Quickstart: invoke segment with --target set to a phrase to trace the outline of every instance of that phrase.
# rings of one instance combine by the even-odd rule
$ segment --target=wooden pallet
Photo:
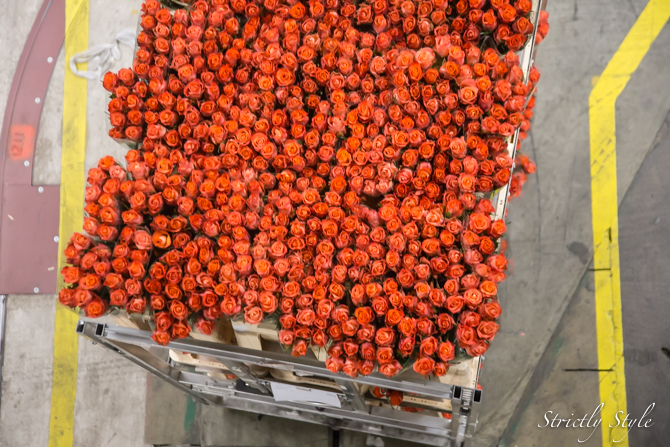
[[[412,407],[419,408],[440,413],[444,412],[451,413],[452,409],[451,401],[447,399],[439,399],[435,400],[426,398],[416,395],[412,395],[405,393],[403,399],[401,407]],[[360,391],[365,397],[365,404],[373,406],[377,406],[396,409],[398,408],[391,405],[388,401],[376,398],[372,393],[373,387],[368,385],[360,385]]]
[[[133,315],[132,317],[126,314],[109,314],[107,316],[112,324],[122,327],[139,329],[142,330],[151,330],[149,323],[140,316]]]
[[[278,331],[275,325],[270,322],[263,322],[257,325],[253,325],[242,322],[231,322],[225,318],[221,318],[217,323],[211,335],[202,334],[196,331],[191,331],[190,337],[199,340],[218,343],[231,344],[250,349],[261,351],[272,350],[276,351],[282,349],[279,344]],[[480,358],[476,357],[452,364],[446,375],[439,377],[432,377],[428,380],[472,389],[476,389],[480,365]],[[181,353],[171,350],[170,354],[174,361],[184,364],[200,368],[221,371],[227,371],[226,367],[215,359],[210,357],[204,356],[197,357],[187,353]],[[301,383],[308,384],[312,382],[316,385],[323,380],[310,377],[299,377],[290,372],[248,365],[261,378],[268,374],[290,383]],[[137,316],[119,315],[107,315],[110,322],[119,326],[146,330],[150,329],[148,322]],[[312,346],[311,350],[315,358],[324,363],[328,355],[326,349]],[[339,391],[339,386],[333,382],[328,382],[330,387],[336,387]],[[450,410],[452,404],[448,403]],[[422,401],[417,403],[423,405]]]
[[[448,371],[444,376],[431,378],[444,384],[454,385],[472,389],[476,388],[481,361],[480,357],[475,357],[456,363],[451,364]]]
[[[196,331],[191,331],[189,335],[192,338],[199,340],[232,345],[237,345],[236,334],[230,321],[226,318],[222,318],[217,321],[211,334],[207,335]]]
[[[228,319],[223,318],[218,320],[211,334],[207,335],[194,330],[190,332],[189,336],[194,339],[217,343],[230,344],[236,345],[236,334],[231,323]],[[98,320],[96,321],[123,327],[144,330],[152,330],[148,320],[144,319],[142,315],[112,314],[108,314],[102,318],[103,321]]]
[[[170,358],[175,362],[181,364],[195,367],[196,369],[211,370],[219,372],[229,371],[227,367],[213,357],[201,355],[197,355],[185,352],[182,352],[170,349],[169,354]]]

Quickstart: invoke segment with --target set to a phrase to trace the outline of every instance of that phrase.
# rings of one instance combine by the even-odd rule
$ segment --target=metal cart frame
[[[150,338],[152,332],[80,320],[75,331],[81,335],[121,355],[188,394],[202,404],[219,405],[229,408],[325,425],[335,429],[346,429],[443,447],[463,445],[466,437],[471,437],[477,422],[477,404],[481,402],[482,390],[434,382],[419,383],[388,378],[377,373],[355,378],[330,372],[316,359],[298,358],[282,353],[253,350],[236,346],[186,338],[173,341],[166,347],[159,346]],[[251,370],[250,365],[289,371],[297,375],[334,380],[342,390],[337,394],[341,402],[341,408],[307,403],[276,401],[271,393],[271,383],[278,381],[270,377],[259,377]],[[357,385],[376,386],[416,394],[437,400],[448,399],[452,407],[452,420],[368,404]],[[213,377],[205,371],[193,372],[191,368],[174,362],[169,356],[169,350],[212,357],[225,366],[236,377],[232,378],[220,374]]]

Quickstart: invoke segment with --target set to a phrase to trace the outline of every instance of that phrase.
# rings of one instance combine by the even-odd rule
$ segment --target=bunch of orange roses
[[[209,335],[218,318],[242,319],[252,325],[276,317],[280,341],[298,357],[312,345],[328,349],[327,368],[354,376],[377,371],[391,377],[410,364],[419,375],[444,375],[454,357],[483,355],[498,331],[497,284],[504,280],[507,261],[500,247],[506,224],[492,218],[491,192],[510,183],[513,161],[507,152],[508,141],[522,125],[528,128],[527,100],[540,76],[534,69],[526,82],[516,53],[533,34],[530,0],[363,0],[199,0],[172,12],[154,0],[147,0],[142,7],[141,28],[133,68],[106,74],[102,85],[110,92],[110,136],[131,145],[124,168],[108,156],[89,172],[83,234],[75,234],[66,250],[65,281],[72,286],[60,291],[60,303],[81,309],[94,318],[115,307],[131,313],[151,313],[155,341],[164,345],[195,330]]]

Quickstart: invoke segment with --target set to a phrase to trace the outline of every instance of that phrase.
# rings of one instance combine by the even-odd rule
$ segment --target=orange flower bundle
[[[533,33],[529,0],[428,0],[308,0],[198,0],[173,13],[154,0],[147,0],[142,7],[141,28],[133,68],[106,74],[102,85],[110,92],[110,136],[136,146],[127,152],[125,169],[108,156],[89,172],[83,234],[75,234],[66,250],[65,281],[72,286],[60,291],[60,302],[96,318],[110,309],[151,314],[155,342],[164,345],[195,330],[209,334],[218,318],[243,319],[252,325],[276,317],[280,341],[298,357],[314,345],[328,350],[327,368],[354,376],[378,371],[392,377],[410,362],[421,375],[444,375],[455,356],[484,354],[497,333],[500,314],[496,285],[506,278],[507,261],[502,249],[505,223],[491,217],[495,210],[487,196],[512,180],[513,159],[507,154],[508,139],[520,128],[528,130],[528,98],[540,76],[533,68],[526,83],[516,53]]]

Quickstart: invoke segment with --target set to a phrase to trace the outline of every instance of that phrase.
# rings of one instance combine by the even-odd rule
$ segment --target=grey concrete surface
[[[666,24],[625,89],[617,100],[616,132],[617,152],[618,192],[619,202],[622,202],[646,156],[653,147],[653,143],[659,129],[662,125],[670,108],[670,89],[667,84],[670,79],[670,67],[668,63],[668,48],[670,48],[670,27]]]
[[[670,434],[670,390],[667,385],[670,380],[670,327],[666,319],[670,312],[670,302],[667,295],[670,284],[667,267],[670,260],[670,208],[667,204],[665,193],[670,182],[667,174],[670,169],[670,114],[668,114],[647,157],[644,161],[622,203],[619,220],[621,282],[625,367],[628,409],[633,418],[641,418],[650,404],[655,404],[649,416],[655,424],[647,428],[635,428],[631,430],[629,442],[632,446],[655,446],[665,445]]]
[[[95,346],[89,340],[79,337],[79,361],[77,377],[77,395],[75,405],[74,447],[113,447],[117,446],[132,447],[144,447],[143,437],[146,385],[146,373],[143,369],[115,353],[100,346]]]
[[[377,446],[382,447],[418,447],[425,446],[425,444],[420,444],[412,443],[396,439],[384,437],[379,437],[358,432],[346,431],[342,431],[340,434],[340,446],[345,447],[373,447]]]
[[[327,446],[329,437],[327,427],[268,416],[231,410],[211,405],[201,405],[184,393],[162,380],[155,377],[149,377],[147,384],[146,422],[144,440],[147,444],[154,445],[168,444],[173,445],[230,446],[259,447],[292,447],[296,446],[313,447]],[[340,444],[344,446],[355,446],[352,444]]]
[[[316,447],[327,446],[329,437],[328,430],[325,426],[306,424],[302,422],[267,416],[260,416],[256,414],[231,410],[218,407],[208,406],[201,408],[200,416],[203,430],[201,441],[201,446],[219,446],[270,447]]]
[[[0,447],[28,446],[43,446],[48,445],[53,351],[53,342],[55,303],[53,296],[41,296],[13,295],[8,298],[4,354],[2,393],[0,403]]]
[[[200,443],[201,437],[200,425],[198,416],[199,412],[199,405],[185,393],[159,378],[149,375],[147,379],[146,391],[145,422],[143,438],[145,443],[153,445],[173,444],[194,445]],[[156,421],[163,421],[158,425]]]
[[[565,312],[545,352],[537,366],[502,439],[501,446],[510,447],[518,446],[529,447],[578,446],[594,447],[602,445],[600,426],[594,431],[594,423],[587,428],[550,427],[546,420],[552,421],[555,415],[563,419],[574,419],[593,414],[599,404],[598,369],[593,288],[593,273],[587,272],[582,279]],[[585,421],[583,427],[589,424]]]

